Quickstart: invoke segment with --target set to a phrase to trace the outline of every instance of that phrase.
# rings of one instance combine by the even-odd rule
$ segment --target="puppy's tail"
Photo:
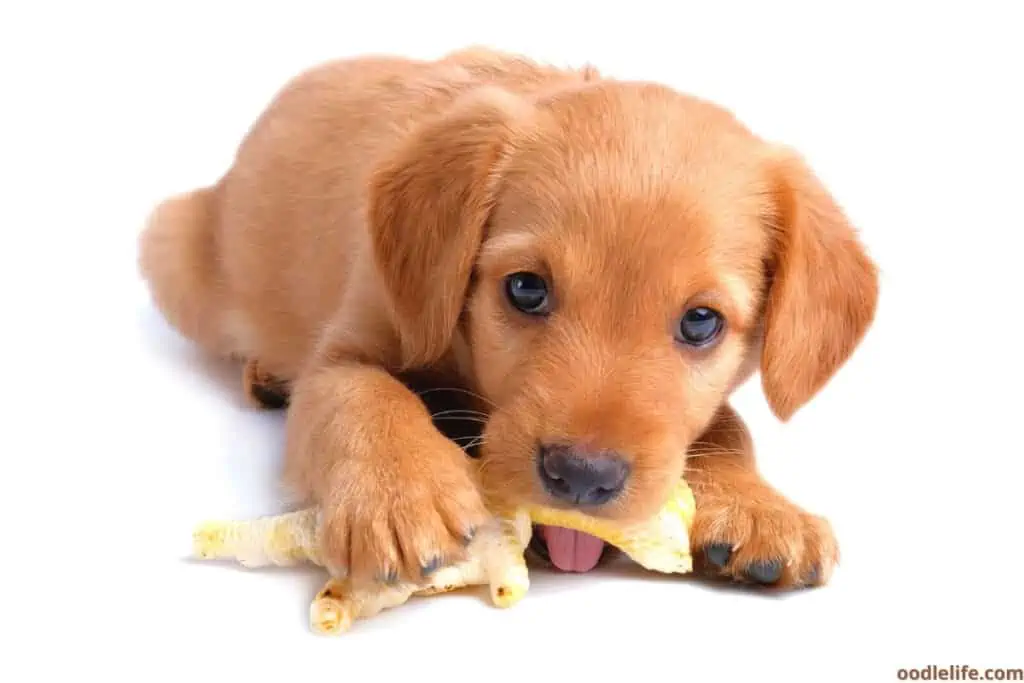
[[[159,204],[151,214],[140,238],[138,263],[140,271],[150,290],[154,303],[171,325],[184,335],[215,353],[230,354],[222,330],[222,319],[225,313],[223,280],[218,256],[216,234],[216,188],[210,187],[172,197]]]

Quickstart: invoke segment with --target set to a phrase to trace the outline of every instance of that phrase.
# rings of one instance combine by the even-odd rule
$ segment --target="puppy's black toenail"
[[[279,410],[287,407],[289,400],[286,393],[260,384],[253,384],[251,388],[252,395],[264,408],[272,410]]]
[[[753,581],[764,584],[770,584],[776,582],[781,577],[782,571],[782,562],[779,560],[772,560],[768,561],[757,561],[750,564],[747,568],[745,573],[747,578]]]
[[[804,582],[807,585],[815,585],[818,583],[820,576],[820,570],[818,566],[813,566],[807,575]]]
[[[471,527],[463,536],[463,544],[468,546],[472,541],[477,533],[477,529],[475,527]]]
[[[398,573],[397,569],[390,569],[381,575],[380,580],[384,583],[390,585],[395,585],[398,581]]]
[[[731,544],[725,543],[714,543],[706,545],[704,550],[707,561],[716,568],[721,569],[727,564],[732,552],[732,548]]]
[[[441,558],[436,556],[421,567],[422,576],[426,577],[439,569],[441,565]]]

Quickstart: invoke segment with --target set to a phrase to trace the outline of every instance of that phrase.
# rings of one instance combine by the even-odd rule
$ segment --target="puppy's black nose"
[[[629,475],[629,464],[619,454],[612,452],[586,452],[562,445],[541,446],[538,459],[539,476],[545,488],[553,497],[577,505],[601,505],[610,501],[622,492]]]

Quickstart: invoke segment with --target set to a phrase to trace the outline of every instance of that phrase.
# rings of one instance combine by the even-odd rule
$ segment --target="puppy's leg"
[[[829,524],[825,519],[812,515],[791,502],[764,481],[756,468],[751,439],[745,425],[730,407],[724,405],[707,431],[693,446],[687,462],[687,479],[694,491],[697,504],[697,512],[692,535],[694,555],[705,570],[741,581],[780,587],[819,585],[827,581],[838,559],[838,548]]]
[[[139,241],[139,267],[157,307],[171,325],[184,335],[212,353],[230,358],[239,351],[226,322],[228,313],[221,269],[216,247],[216,188],[205,188],[167,199],[153,211]]]
[[[430,570],[463,559],[466,545],[478,527],[488,521],[466,454],[436,429],[423,402],[396,378],[379,366],[352,361],[327,361],[295,381],[287,423],[286,481],[300,494],[318,503],[325,511],[325,551],[328,564],[336,570],[346,571],[355,583],[422,579]]]

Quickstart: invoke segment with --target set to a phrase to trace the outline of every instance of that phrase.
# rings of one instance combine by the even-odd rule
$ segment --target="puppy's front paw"
[[[784,588],[821,585],[827,582],[839,557],[838,548],[829,523],[825,519],[809,514],[773,491],[765,490],[746,497],[730,497],[724,493],[704,496],[698,502],[693,531],[694,554],[706,571],[742,582]]]
[[[326,510],[324,549],[328,565],[336,572],[347,574],[354,583],[419,583],[439,568],[464,559],[466,547],[476,531],[490,519],[466,465],[466,457],[461,450],[445,442],[444,448],[453,452],[434,455],[423,454],[416,468],[360,468],[336,473],[340,480],[336,495]]]

